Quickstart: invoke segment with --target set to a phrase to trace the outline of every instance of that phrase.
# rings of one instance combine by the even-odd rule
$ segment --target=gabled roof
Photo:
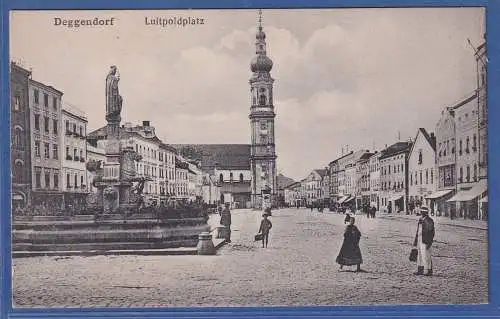
[[[434,135],[431,137],[425,129],[426,128],[419,128],[419,132],[421,132],[433,149],[435,152],[436,148],[436,139]]]
[[[349,152],[346,154],[345,154],[330,162],[329,165],[331,165],[336,162],[345,157],[353,154],[354,152],[355,151],[351,151]]]
[[[300,187],[301,183],[302,182],[295,182],[293,183],[292,183],[284,187],[284,189],[290,189],[298,187]]]
[[[388,158],[401,153],[408,152],[413,144],[410,142],[398,142],[396,143],[395,143],[383,150],[380,159],[383,159]]]
[[[280,173],[280,174],[277,175],[277,179],[278,189],[282,189],[286,187],[291,184],[295,183],[296,182],[292,179]]]
[[[415,138],[415,143],[412,144],[411,148],[409,153],[411,154],[412,153],[417,140],[419,134],[422,134],[428,143],[435,152],[436,150],[436,139],[434,135],[431,137],[425,129],[426,128],[419,128],[419,129]]]
[[[173,144],[171,145],[180,151],[178,152],[187,158],[196,159],[200,159],[201,161],[202,170],[207,171],[213,170],[216,166],[219,169],[233,169],[250,170],[250,144]]]
[[[327,170],[325,169],[314,169],[314,170],[320,177],[324,177],[327,173]]]

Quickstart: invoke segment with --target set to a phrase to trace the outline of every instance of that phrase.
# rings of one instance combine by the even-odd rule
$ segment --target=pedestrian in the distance
[[[376,209],[377,210],[375,206],[372,206],[371,209],[371,218],[375,218],[376,213]]]
[[[417,265],[417,271],[413,274],[418,275],[432,276],[433,272],[432,266],[431,251],[431,247],[434,239],[435,233],[434,223],[433,219],[428,216],[428,210],[422,210],[421,213],[422,215],[418,223],[416,236],[414,242],[414,246],[417,246],[418,250]]]
[[[345,230],[343,243],[339,253],[336,259],[336,263],[340,264],[340,270],[344,266],[348,266],[357,265],[356,272],[361,272],[362,257],[361,252],[359,245],[361,234],[358,228],[354,225],[355,221],[355,217],[350,217],[349,222]]]
[[[230,243],[231,241],[231,227],[230,229],[231,223],[231,213],[229,207],[229,203],[227,203],[225,204],[225,208],[221,213],[220,224],[226,227],[227,228],[226,233],[226,241]]]
[[[258,232],[262,234],[262,248],[266,247],[267,249],[269,234],[269,232],[272,227],[272,223],[271,222],[268,218],[269,215],[266,211],[263,215],[263,218],[261,222],[260,227]]]

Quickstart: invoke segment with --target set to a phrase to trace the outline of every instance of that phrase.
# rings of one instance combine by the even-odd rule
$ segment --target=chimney
[[[143,121],[142,124],[142,126],[147,127],[151,126],[150,125],[150,121]]]

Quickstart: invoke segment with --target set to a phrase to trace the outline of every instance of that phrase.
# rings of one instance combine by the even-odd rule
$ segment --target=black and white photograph
[[[15,10],[10,12],[10,106],[12,206],[12,304],[13,308],[143,308],[487,304],[488,300],[488,231],[487,66],[485,9],[480,7],[426,8],[150,10]]]

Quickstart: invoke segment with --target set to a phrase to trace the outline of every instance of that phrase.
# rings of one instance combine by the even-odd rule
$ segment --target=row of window
[[[423,185],[424,183],[423,176],[423,172],[421,169],[419,172],[415,171],[414,174],[412,171],[409,175],[410,179],[410,186],[415,185]],[[425,172],[425,185],[433,184],[434,182],[434,171],[431,167],[431,169],[426,169]]]
[[[219,176],[219,180],[222,184],[224,181],[224,177],[222,173]],[[234,181],[234,177],[232,171],[230,174],[229,181],[232,182]],[[239,176],[239,181],[242,182],[244,181],[244,177],[242,173],[240,173]]]
[[[397,181],[393,183],[390,181],[386,182],[382,182],[381,184],[382,184],[381,190],[391,190],[391,189],[395,190],[399,190],[404,189],[404,182],[402,181]]]
[[[50,143],[45,142],[43,145],[43,150],[44,158],[48,159],[53,158],[51,159],[57,159],[60,157],[58,156],[59,152],[58,145],[56,144],[52,144],[52,157],[51,156],[51,152]],[[41,157],[41,143],[38,139],[34,142],[34,146],[35,156],[37,157]]]
[[[38,89],[34,89],[33,92],[34,102],[35,104],[39,104],[40,93]],[[43,103],[44,107],[48,108],[49,106],[49,95],[46,93],[44,93],[43,96]],[[58,104],[58,99],[57,97],[53,97],[52,100],[52,107],[55,112],[58,108],[57,106]]]
[[[41,167],[35,167],[35,187],[37,188],[54,189],[58,189],[59,187],[59,173],[57,172],[53,172],[53,170],[49,170],[43,171]],[[42,183],[42,176],[44,177],[43,182],[43,186]]]
[[[47,115],[43,117],[44,128],[44,132],[48,134],[50,133],[50,119]],[[34,116],[34,128],[36,131],[40,131],[40,114],[35,113]],[[52,119],[52,133],[55,135],[59,134],[58,133],[58,120],[54,119]]]
[[[158,159],[159,161],[173,164],[175,160],[175,158],[174,154],[167,152],[158,151],[154,149],[137,144],[135,144],[135,149],[137,153],[145,157],[154,159]]]
[[[81,188],[85,188],[86,186],[84,180],[84,176],[82,175],[81,174],[79,179],[79,176],[76,172],[73,176],[73,178],[71,178],[71,174],[69,173],[67,174],[66,175],[66,188],[68,189],[75,188],[73,189]],[[78,182],[80,179],[80,184],[78,184]],[[73,183],[70,182],[73,181]]]
[[[462,139],[459,140],[458,155],[463,155],[468,154],[472,152],[477,152],[477,138],[476,134],[473,134],[472,143],[472,148],[470,142],[470,138],[468,135],[465,140],[465,147]],[[455,154],[455,140],[456,139],[452,138],[450,143],[450,140],[438,143],[438,157],[446,157],[450,152],[450,146],[451,144],[451,154]]]
[[[66,120],[65,123],[66,132],[69,133],[79,134],[81,136],[85,136],[85,131],[84,126],[80,125],[78,127],[78,132],[77,129],[77,125],[76,123],[72,123],[68,120]]]
[[[76,161],[85,162],[85,157],[83,149],[81,149],[73,148],[73,152],[71,153],[70,147],[66,147],[66,160],[71,160]]]
[[[471,177],[471,167],[470,165],[466,165],[465,174],[465,179],[464,176],[464,169],[461,165],[460,169],[459,167],[458,183],[471,182],[473,181],[476,182],[478,177],[478,167],[476,163],[474,163],[473,166],[473,174]]]
[[[392,172],[395,174],[396,173],[404,172],[404,164],[399,164],[397,165],[395,164],[392,166],[393,168]],[[389,166],[383,166],[381,169],[381,174],[384,175],[390,175],[391,173],[391,165],[387,165]]]

